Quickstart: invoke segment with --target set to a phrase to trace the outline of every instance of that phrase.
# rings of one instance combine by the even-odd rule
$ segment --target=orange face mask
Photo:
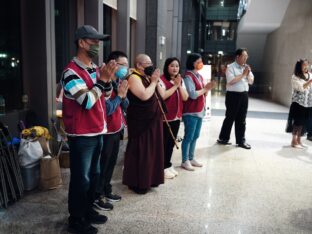
[[[204,64],[202,62],[197,64],[196,64],[195,68],[198,70],[201,70],[203,68]]]

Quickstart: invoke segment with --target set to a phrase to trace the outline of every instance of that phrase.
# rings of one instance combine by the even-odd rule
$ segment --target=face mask
[[[90,45],[89,48],[88,52],[87,50],[88,55],[90,58],[94,58],[98,56],[100,47],[98,46],[100,45],[93,44],[95,45]]]
[[[198,64],[197,63],[195,67],[197,70],[201,70],[203,68],[204,64],[202,62]]]
[[[156,68],[155,67],[151,65],[152,66],[145,67],[144,70],[145,75],[150,76],[152,75]]]
[[[116,72],[115,74],[116,78],[120,79],[121,80],[125,79],[128,73],[128,71],[127,67],[121,66]]]

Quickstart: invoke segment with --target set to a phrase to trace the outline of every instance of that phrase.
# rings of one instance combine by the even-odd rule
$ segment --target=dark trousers
[[[225,100],[226,110],[225,116],[219,137],[220,140],[228,141],[230,138],[231,131],[234,121],[235,123],[235,130],[236,144],[240,144],[245,142],[246,119],[247,112],[248,108],[248,93],[246,92],[233,92],[227,91]]]
[[[105,134],[103,137],[103,146],[101,154],[100,165],[100,171],[101,169],[99,181],[97,189],[97,196],[107,195],[111,193],[112,193],[112,188],[111,181],[114,170],[117,161],[119,150],[120,142],[120,138],[121,132],[116,132],[118,133],[110,134]]]
[[[95,199],[95,194],[99,175],[100,171],[100,166],[99,162],[102,145],[102,135],[97,136],[89,137],[69,137],[70,155],[70,179],[68,201],[68,209],[71,216],[79,218],[85,217],[92,207],[93,203]]]
[[[173,151],[173,148],[175,144],[173,139],[171,135],[168,127],[166,123],[164,121],[163,127],[164,145],[164,169],[169,168],[172,166],[171,159]],[[175,120],[177,121],[170,121],[169,124],[171,128],[173,134],[176,139],[179,130],[180,124],[180,120]]]

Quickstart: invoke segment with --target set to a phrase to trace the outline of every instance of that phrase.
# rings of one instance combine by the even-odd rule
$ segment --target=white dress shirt
[[[245,66],[244,66],[239,65],[237,62],[233,62],[227,66],[226,75],[227,84],[226,89],[227,91],[238,92],[248,92],[249,90],[249,84],[253,84],[254,78],[254,76],[252,72],[250,71],[247,77],[244,77],[239,81],[231,85],[228,83],[231,81],[237,76],[242,75],[245,68]]]

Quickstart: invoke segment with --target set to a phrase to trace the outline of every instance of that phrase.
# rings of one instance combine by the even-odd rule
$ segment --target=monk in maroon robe
[[[156,187],[160,184],[164,184],[164,159],[163,136],[163,132],[162,113],[160,108],[161,98],[157,93],[158,85],[158,81],[160,77],[160,72],[158,68],[153,72],[149,76],[145,74],[153,65],[149,56],[141,54],[136,57],[135,64],[135,68],[130,76],[128,80],[129,86],[128,96],[129,104],[127,111],[128,137],[128,144],[126,149],[123,176],[123,183],[135,192],[139,194],[144,194],[152,187]]]

